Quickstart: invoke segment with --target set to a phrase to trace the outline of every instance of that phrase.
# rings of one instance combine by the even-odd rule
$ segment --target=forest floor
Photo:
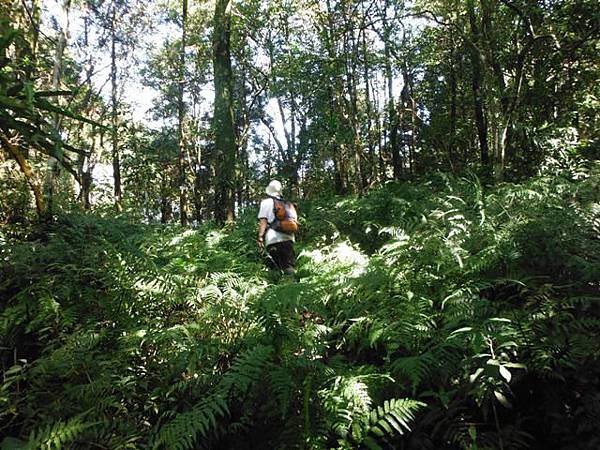
[[[600,169],[590,162],[577,168],[515,184],[484,188],[477,178],[437,174],[412,183],[391,183],[362,197],[332,197],[301,204],[302,229],[297,242],[299,283],[282,280],[266,269],[255,242],[256,211],[249,211],[229,228],[220,229],[209,223],[187,231],[175,226],[142,225],[131,219],[77,214],[62,215],[52,226],[22,231],[0,230],[0,295],[4,306],[0,319],[4,379],[0,391],[0,431],[3,448],[224,448],[228,449],[299,448],[598,448],[600,356]]]

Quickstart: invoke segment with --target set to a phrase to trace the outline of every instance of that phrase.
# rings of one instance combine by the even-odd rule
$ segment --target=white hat
[[[265,191],[267,195],[272,196],[280,196],[281,194],[282,186],[280,182],[276,180],[272,180],[267,187]]]

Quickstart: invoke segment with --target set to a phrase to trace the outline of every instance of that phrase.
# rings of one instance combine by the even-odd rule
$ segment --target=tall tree
[[[60,89],[63,72],[63,57],[68,44],[69,33],[71,0],[63,0],[59,11],[58,24],[54,62],[52,77],[52,89],[57,92]],[[53,215],[53,198],[55,189],[56,179],[58,177],[60,168],[58,160],[55,156],[49,156],[48,160],[44,186],[46,206],[46,214]],[[58,136],[60,133],[60,120],[61,116],[55,112],[53,122],[54,131]],[[57,152],[62,151],[57,148]]]
[[[184,96],[185,79],[186,47],[187,18],[188,14],[188,0],[182,0],[181,29],[182,27],[180,50],[179,60],[178,101],[177,110],[178,108],[178,144],[179,148],[178,163],[178,173],[180,222],[182,226],[186,226],[188,221],[187,214],[186,165],[186,142],[184,130],[185,109]]]
[[[113,196],[116,211],[121,211],[123,207],[123,196],[121,166],[121,153],[119,137],[120,127],[124,125],[125,118],[122,113],[122,92],[130,77],[128,67],[136,61],[136,49],[142,32],[148,28],[148,20],[146,16],[146,0],[112,0],[108,2],[94,3],[91,9],[96,12],[100,35],[100,41],[110,49],[110,68],[109,72],[110,90],[109,102],[110,106],[110,141],[113,172]]]
[[[393,175],[395,179],[399,179],[402,174],[402,161],[400,152],[399,131],[399,119],[394,97],[394,89],[393,91],[394,80],[392,68],[392,56],[390,48],[391,44],[391,24],[389,24],[387,15],[389,6],[389,0],[386,2],[382,20],[384,32],[383,30],[385,69],[385,74],[387,82],[387,89],[388,103],[387,107],[388,113],[389,139],[389,143],[392,159]]]
[[[486,173],[491,174],[488,138],[488,126],[487,117],[485,109],[485,93],[484,76],[482,60],[483,56],[480,49],[481,41],[481,33],[475,10],[474,0],[467,0],[466,3],[470,27],[469,55],[471,59],[472,71],[472,85],[474,112],[475,121],[477,128],[480,149],[481,163]]]
[[[110,34],[111,56],[111,68],[110,72],[111,86],[111,132],[112,158],[114,189],[114,197],[115,207],[117,211],[122,211],[122,205],[121,169],[119,149],[118,129],[119,121],[118,112],[117,55],[116,49],[117,45],[117,1],[113,0],[111,9],[109,26]]]
[[[230,46],[231,38],[231,16],[232,0],[216,0],[213,27],[213,59],[215,95],[214,104],[213,129],[215,141],[214,164],[216,173],[215,188],[215,219],[221,223],[234,220],[234,194],[236,151],[236,140],[233,115],[233,108],[232,87],[233,83]]]

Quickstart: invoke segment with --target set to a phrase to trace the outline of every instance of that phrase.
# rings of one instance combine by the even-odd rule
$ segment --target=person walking
[[[257,242],[260,248],[265,248],[269,256],[268,266],[273,269],[279,270],[288,275],[295,275],[295,256],[294,251],[295,233],[298,229],[296,209],[294,205],[282,198],[282,183],[273,179],[266,188],[267,197],[261,201],[258,216],[259,223],[258,228]]]

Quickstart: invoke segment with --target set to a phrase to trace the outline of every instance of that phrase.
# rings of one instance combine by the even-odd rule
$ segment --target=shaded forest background
[[[53,5],[3,1],[2,80],[2,136],[5,161],[2,179],[4,191],[20,193],[2,198],[2,221],[12,221],[28,215],[32,190],[39,215],[52,214],[54,209],[105,207],[112,202],[118,211],[125,209],[149,221],[199,223],[213,217],[222,222],[256,199],[256,188],[276,175],[286,181],[291,195],[302,198],[331,193],[361,193],[388,180],[410,179],[434,171],[475,171],[486,181],[519,180],[537,173],[547,159],[563,152],[597,152],[598,106],[598,19],[595,2],[444,1],[407,3],[394,1],[257,2],[168,2],[118,1],[92,2],[64,0]],[[135,77],[157,92],[148,116],[151,121],[135,121],[126,100]],[[94,167],[112,165],[104,186]]]
[[[599,39],[600,11],[594,1],[468,0],[276,1],[0,0],[0,362],[0,448],[326,449],[497,449],[532,448],[595,449],[600,446],[600,294]],[[302,228],[297,240],[299,282],[290,282],[267,270],[255,243],[256,207],[270,178],[282,179],[286,195],[299,203]],[[144,116],[138,103],[152,105]]]

